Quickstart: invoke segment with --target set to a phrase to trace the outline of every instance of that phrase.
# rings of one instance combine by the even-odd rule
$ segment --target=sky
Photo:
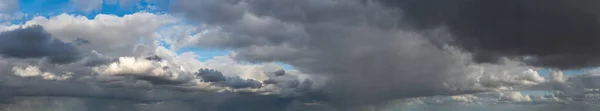
[[[582,0],[565,1],[557,0],[523,1],[517,0],[314,0],[0,0],[0,111],[36,111],[41,110],[74,111],[159,111],[171,110],[192,111],[348,111],[497,111],[515,110],[520,111],[595,111],[600,109],[600,52],[600,21],[599,2]]]

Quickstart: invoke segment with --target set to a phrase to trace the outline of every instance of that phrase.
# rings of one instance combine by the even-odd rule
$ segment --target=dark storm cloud
[[[0,56],[15,58],[44,58],[48,59],[51,63],[70,63],[77,60],[81,58],[80,54],[74,44],[64,42],[58,39],[54,38],[48,33],[44,29],[43,27],[38,25],[33,25],[35,26],[23,27],[9,31],[0,32]]]
[[[79,38],[75,39],[72,43],[76,44],[77,45],[81,45],[88,44],[92,43],[90,41],[82,38]]]
[[[152,76],[148,76],[141,75],[137,76],[134,76],[134,78],[138,80],[142,80],[147,81],[154,85],[177,85],[187,83],[188,81],[177,80],[173,80],[168,78],[162,77]]]
[[[378,0],[383,4],[403,10],[405,12],[407,20],[414,26],[425,29],[443,26],[447,27],[452,34],[453,41],[450,43],[472,53],[475,61],[493,63],[498,62],[499,59],[505,57],[513,59],[525,59],[524,61],[532,65],[547,67],[566,69],[590,67],[600,65],[600,44],[597,43],[600,41],[600,1],[590,0],[571,0],[567,1],[563,0]]]
[[[277,84],[278,82],[276,80],[272,79],[266,79],[268,80],[264,80],[263,83],[266,84]]]
[[[145,59],[153,61],[162,61],[162,58],[156,55],[154,55],[152,56],[146,57]]]
[[[231,49],[236,52],[236,59],[253,62],[267,62],[278,61],[290,64],[301,71],[307,73],[325,75],[330,77],[323,90],[337,107],[357,107],[382,103],[402,98],[443,94],[455,94],[467,92],[470,90],[448,90],[448,87],[463,87],[468,85],[465,79],[468,74],[464,63],[449,51],[442,49],[431,43],[424,37],[418,33],[403,31],[398,28],[403,24],[400,11],[386,8],[374,2],[364,2],[357,0],[236,0],[235,2],[218,0],[178,0],[173,3],[171,8],[176,13],[180,13],[197,23],[203,23],[208,24],[208,28],[215,27],[221,30],[208,30],[197,43],[198,46]],[[313,84],[313,81],[300,83],[297,87],[306,87],[302,84]]]
[[[275,76],[281,76],[285,75],[286,71],[285,73],[285,70],[279,70],[273,73]]]
[[[219,71],[212,69],[200,69],[198,73],[194,73],[199,77],[205,82],[210,82],[216,85],[225,87],[238,88],[258,88],[262,87],[262,83],[259,82],[255,80],[249,79],[244,79],[237,76],[233,77],[226,77]]]
[[[258,88],[262,87],[262,83],[259,82],[255,80],[251,79],[244,79],[237,76],[235,77],[228,77],[226,81],[217,82],[216,84],[221,86],[235,88]]]
[[[201,78],[202,78],[203,81],[208,82],[216,82],[225,81],[226,79],[224,75],[219,71],[217,71],[213,69],[200,69],[199,71],[195,73],[195,74]]]

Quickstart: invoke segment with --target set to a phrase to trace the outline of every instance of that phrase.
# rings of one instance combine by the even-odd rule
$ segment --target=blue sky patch
[[[99,9],[88,12],[84,12],[80,10],[69,0],[20,0],[20,6],[19,10],[22,12],[30,15],[30,17],[41,16],[47,17],[57,15],[63,13],[73,14],[78,15],[83,15],[91,19],[98,14],[108,14],[120,16],[131,14],[142,11],[156,13],[162,13],[167,12],[165,8],[169,4],[169,0],[153,0],[149,2],[145,0],[141,0],[135,1],[127,4],[123,4],[119,3],[114,4],[104,1]]]

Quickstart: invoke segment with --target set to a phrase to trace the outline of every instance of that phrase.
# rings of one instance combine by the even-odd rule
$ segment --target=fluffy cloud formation
[[[63,14],[48,18],[42,17],[36,17],[29,21],[27,21],[25,25],[41,25],[51,34],[61,40],[66,41],[84,40],[89,41],[89,44],[84,44],[78,47],[85,50],[94,50],[104,55],[116,57],[123,56],[139,56],[149,54],[155,49],[154,45],[157,36],[153,33],[159,30],[162,26],[173,22],[176,20],[168,15],[160,15],[142,12],[121,16],[98,14],[92,19],[82,16]]]
[[[228,109],[231,107],[220,107],[223,106],[243,106],[252,107],[250,111],[281,111],[291,104],[300,105],[294,107],[305,107],[300,103],[313,101],[314,96],[303,96],[307,93],[311,91],[313,82],[309,80],[301,80],[293,70],[286,74],[277,76],[272,72],[256,69],[250,70],[257,75],[263,75],[269,79],[277,80],[278,84],[264,84],[251,76],[247,75],[229,73],[225,74],[215,70],[209,70],[224,78],[217,81],[206,81],[205,74],[197,75],[189,72],[195,72],[199,70],[188,70],[184,67],[176,68],[177,64],[197,64],[215,67],[220,65],[204,62],[180,60],[185,58],[176,55],[172,57],[162,57],[160,61],[146,57],[122,57],[118,60],[111,63],[97,66],[93,69],[94,73],[87,75],[80,73],[67,81],[48,81],[6,76],[9,79],[0,81],[0,87],[7,90],[0,91],[0,95],[7,98],[1,99],[4,101],[13,97],[50,96],[83,99],[109,99],[117,101],[128,101],[127,104],[133,105],[137,104],[173,101],[180,105],[186,106],[196,110],[203,109],[221,111],[242,110],[240,109]],[[33,66],[19,67],[12,68],[15,75],[26,77],[34,77],[45,76],[54,72],[41,71],[38,67]],[[238,63],[231,63],[229,69],[242,71],[249,70],[247,67],[252,67],[281,70],[281,66],[274,67],[270,66],[254,65],[246,65]],[[98,102],[85,105],[87,108],[104,102]],[[44,68],[57,68],[57,66],[49,65]],[[214,62],[214,63],[226,65],[220,62]],[[177,101],[188,101],[185,103],[181,103]],[[288,81],[301,83],[288,83]],[[282,106],[272,105],[274,104],[281,104]],[[123,106],[117,108],[119,109],[127,107]],[[179,76],[173,76],[176,72]],[[169,66],[170,68],[166,68],[162,66]],[[201,107],[190,107],[192,106],[203,106]],[[69,70],[64,68],[62,71]],[[178,77],[176,80],[172,77]],[[3,62],[0,66],[5,65]],[[149,56],[155,58],[155,56]]]
[[[159,35],[154,35],[156,30],[163,25],[170,22],[170,17],[166,15],[156,15],[148,13],[136,13],[120,17],[109,15],[99,15],[92,19],[81,16],[63,14],[49,18],[37,17],[27,22],[23,25],[11,25],[1,27],[4,34],[8,34],[31,27],[42,34],[39,38],[56,41],[49,41],[43,43],[59,43],[68,44],[79,50],[74,50],[82,57],[66,64],[57,64],[36,59],[28,59],[4,57],[0,60],[1,77],[0,88],[5,89],[0,92],[3,101],[10,101],[10,97],[29,96],[57,96],[83,98],[97,98],[139,101],[162,101],[166,100],[201,101],[215,105],[203,105],[207,108],[220,109],[220,105],[239,105],[238,101],[250,104],[268,106],[253,108],[257,110],[275,108],[270,104],[279,103],[287,104],[298,99],[304,101],[311,101],[310,97],[304,98],[302,93],[310,91],[313,82],[304,77],[297,71],[288,71],[285,75],[277,74],[279,78],[277,84],[263,84],[262,80],[277,78],[271,76],[275,72],[284,68],[273,63],[269,64],[247,64],[233,59],[229,56],[223,56],[204,62],[199,61],[197,55],[192,52],[177,54],[172,50],[161,47],[154,43],[160,40]],[[204,81],[193,73],[202,68],[207,68],[221,70],[226,80],[213,83]],[[47,53],[52,47],[32,47],[31,50],[40,50]],[[151,44],[139,44],[140,39],[147,39]],[[296,84],[297,81],[301,84],[295,85],[279,85],[282,84]],[[276,107],[274,111],[285,107]],[[210,96],[218,93],[221,96]],[[42,79],[26,79],[33,77]],[[49,39],[50,35],[57,38]],[[45,33],[45,28],[51,34]],[[62,35],[62,37],[57,37],[53,35]],[[154,54],[157,56],[145,56]],[[24,37],[19,35],[14,37]]]
[[[161,61],[157,62],[144,58],[124,57],[120,57],[116,62],[103,66],[96,67],[95,70],[99,73],[103,75],[114,76],[127,76],[129,75],[134,76],[138,79],[145,80],[153,84],[181,84],[187,82],[186,80],[181,80],[186,78],[184,72],[180,70],[175,66],[170,66]]]
[[[48,72],[42,72],[38,67],[34,66],[20,67],[16,67],[16,66],[12,68],[13,73],[18,76],[25,77],[41,77],[42,79],[49,80],[65,80],[71,78],[73,74],[72,72],[67,72],[66,74],[62,75],[58,75]]]
[[[198,76],[205,82],[209,82],[213,83],[217,85],[234,88],[258,88],[262,87],[262,83],[252,79],[242,79],[239,77],[225,77],[221,72],[213,70],[205,69],[200,69],[199,72],[195,73]]]
[[[481,76],[483,77],[478,78],[478,79],[481,84],[482,85],[486,87],[497,88],[506,88],[506,86],[518,86],[531,85],[535,85],[546,82],[545,78],[541,77],[537,72],[531,69],[528,69],[520,73],[512,74],[508,74],[508,72],[504,71],[499,72],[490,74],[485,74]]]

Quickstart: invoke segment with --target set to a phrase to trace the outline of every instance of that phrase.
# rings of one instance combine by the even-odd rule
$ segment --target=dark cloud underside
[[[405,12],[407,17],[413,25],[419,28],[432,28],[440,26],[446,26],[451,31],[454,41],[450,43],[472,53],[475,61],[480,62],[496,63],[500,58],[505,57],[513,59],[522,59],[532,65],[547,67],[566,69],[589,67],[600,65],[600,46],[598,43],[600,40],[600,7],[599,9],[600,1],[590,0],[571,0],[567,1],[563,0],[378,0],[388,6],[401,9]]]
[[[54,38],[48,33],[44,29],[42,26],[34,25],[35,26],[24,27],[9,31],[0,32],[0,55],[5,57],[18,58],[45,58],[54,63],[68,63],[73,62],[81,58],[80,54],[74,44],[64,42],[58,39]]]

